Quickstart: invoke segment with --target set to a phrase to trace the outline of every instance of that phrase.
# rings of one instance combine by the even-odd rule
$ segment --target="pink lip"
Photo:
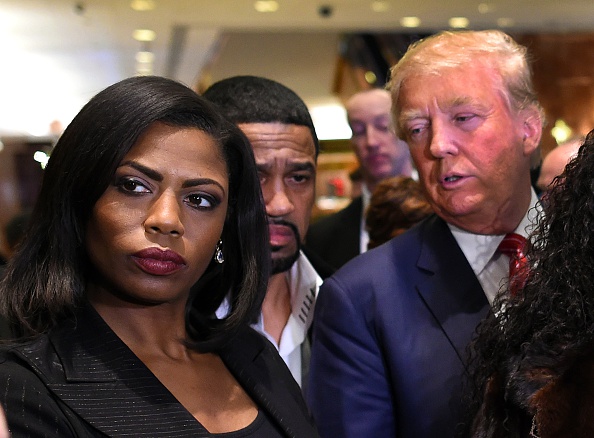
[[[173,251],[169,250],[162,250],[158,248],[152,247],[139,251],[131,256],[136,265],[148,274],[162,276],[173,274],[186,266],[186,262],[180,255]]]
[[[380,164],[386,161],[388,159],[382,154],[375,154],[371,155],[368,155],[367,159],[365,160],[371,165],[373,165]]]
[[[293,231],[290,227],[282,225],[276,225],[270,224],[269,227],[270,242],[272,246],[281,246],[286,245],[292,241],[295,237]]]

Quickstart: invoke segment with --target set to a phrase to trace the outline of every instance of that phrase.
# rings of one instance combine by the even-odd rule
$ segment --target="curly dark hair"
[[[471,401],[470,416],[475,418],[473,427],[468,421],[467,428],[474,428],[474,437],[514,437],[527,436],[531,424],[530,399],[540,388],[565,372],[577,360],[591,352],[594,338],[594,229],[594,131],[588,134],[576,157],[568,163],[563,173],[554,180],[552,189],[541,202],[544,213],[531,237],[527,254],[530,260],[530,277],[522,291],[514,297],[501,293],[495,301],[493,312],[479,325],[477,337],[470,347]]]
[[[368,249],[376,247],[405,231],[431,214],[433,210],[426,198],[420,184],[412,178],[400,176],[383,179],[376,187],[371,196],[370,203],[366,211],[366,228],[369,233]]]

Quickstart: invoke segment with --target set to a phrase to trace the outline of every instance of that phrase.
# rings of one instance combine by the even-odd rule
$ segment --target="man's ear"
[[[522,130],[523,138],[524,156],[530,156],[537,149],[542,135],[543,123],[541,112],[536,108],[528,108],[520,112],[520,115],[523,119],[523,123]]]

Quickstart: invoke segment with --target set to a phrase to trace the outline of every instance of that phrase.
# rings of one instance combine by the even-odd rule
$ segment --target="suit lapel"
[[[417,265],[426,275],[417,285],[417,289],[423,300],[437,321],[462,362],[465,362],[465,349],[471,339],[474,330],[483,317],[487,315],[489,308],[488,302],[476,276],[444,221],[435,215],[423,224],[424,228],[421,233],[421,251]]]
[[[210,435],[114,333],[90,306],[79,313],[76,325],[66,325],[52,332],[50,339],[63,363],[65,380],[52,382],[47,385],[69,408],[98,430],[111,437],[136,436],[148,433],[151,437],[206,437]],[[141,419],[130,425],[129,417]]]
[[[337,255],[333,258],[340,261],[340,266],[360,254],[360,231],[362,215],[362,197],[357,197],[349,205],[342,210],[338,212],[334,218],[334,228],[331,232],[336,236],[333,240],[332,245],[331,252]]]
[[[344,210],[344,215],[345,227],[349,230],[342,235],[345,240],[345,244],[348,244],[349,252],[354,257],[360,254],[361,236],[360,229],[361,231],[361,224],[363,209],[363,201],[361,195],[352,201]]]
[[[301,397],[301,391],[280,357],[271,347],[267,349],[265,339],[250,328],[239,334],[226,348],[219,352],[226,365],[245,390],[279,427],[290,437],[313,437],[317,434],[304,416],[306,409],[302,399],[298,400],[295,396]]]
[[[70,409],[87,423],[109,437],[149,436],[154,437],[207,437],[211,436],[116,335],[91,307],[87,307],[78,311],[76,320],[63,324],[50,332],[49,338],[60,360],[60,364],[53,363],[52,367],[63,366],[63,372],[46,372],[44,355],[33,349],[21,352],[36,369],[51,391]],[[231,372],[249,395],[289,437],[318,436],[307,415],[300,389],[274,347],[266,348],[266,340],[250,328],[239,333],[219,354]],[[141,419],[131,424],[130,417]]]

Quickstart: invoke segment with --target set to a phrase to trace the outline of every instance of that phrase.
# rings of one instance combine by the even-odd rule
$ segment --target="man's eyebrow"
[[[311,171],[311,172],[315,171],[315,167],[313,163],[309,162],[300,162],[296,163],[291,163],[288,167],[295,171]]]
[[[286,166],[289,170],[294,171],[306,171],[315,172],[315,165],[311,162],[294,162],[290,163]],[[273,164],[269,162],[262,162],[256,164],[257,169],[264,171],[273,168]]]
[[[420,118],[428,118],[421,111],[417,110],[404,110],[399,114],[398,118],[398,122],[401,124],[408,122],[408,121]]]

